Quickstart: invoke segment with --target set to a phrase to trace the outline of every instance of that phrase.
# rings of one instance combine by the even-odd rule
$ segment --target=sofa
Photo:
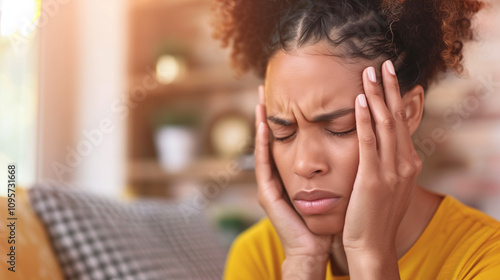
[[[0,228],[0,250],[1,256],[0,279],[35,279],[39,280],[80,279],[206,279],[221,279],[227,250],[217,232],[203,212],[190,213],[189,218],[184,215],[185,205],[178,201],[172,201],[156,198],[140,198],[127,200],[104,197],[81,190],[69,189],[63,186],[47,186],[37,185],[27,189],[16,187],[14,213],[8,210],[8,197],[0,197],[0,217],[3,224]]]

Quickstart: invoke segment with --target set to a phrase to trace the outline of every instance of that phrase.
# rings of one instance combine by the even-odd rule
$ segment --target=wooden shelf
[[[205,94],[211,90],[224,89],[234,91],[251,88],[256,88],[258,84],[262,83],[258,78],[252,75],[248,74],[238,79],[231,76],[232,73],[223,69],[208,69],[206,70],[200,70],[189,72],[189,74],[181,79],[170,84],[162,84],[156,81],[155,86],[150,90],[148,90],[148,94],[157,95],[168,93],[180,93],[184,95],[191,92],[201,94]],[[141,74],[135,74],[131,79],[129,85],[130,90],[131,92],[135,87],[144,85],[144,79],[148,79],[147,82],[151,84],[151,78],[155,78],[152,74],[152,72]]]
[[[223,173],[229,175],[229,184],[238,183],[249,183],[256,182],[254,170],[249,170],[241,169],[242,165],[236,160],[231,160],[212,158],[201,158],[194,162],[184,170],[179,172],[169,172],[164,170],[157,160],[142,160],[129,163],[128,178],[129,184],[135,185],[168,184],[178,181],[195,181],[203,183],[210,181],[216,181],[215,176]],[[240,168],[239,170],[235,168]]]

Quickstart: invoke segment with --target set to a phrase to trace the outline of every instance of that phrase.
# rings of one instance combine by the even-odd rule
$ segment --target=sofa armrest
[[[10,216],[8,212],[8,197],[0,197],[0,279],[8,279],[12,280],[23,279],[55,280],[64,279],[63,274],[55,254],[52,248],[52,244],[44,226],[41,222],[29,203],[27,190],[17,186],[15,196],[15,216]],[[7,262],[11,259],[9,255],[11,246],[15,246],[15,272],[9,271],[10,264]],[[11,222],[15,222],[15,233],[11,231],[8,225]],[[16,217],[16,220],[8,220],[7,217]],[[12,235],[11,242],[9,245],[9,236]],[[12,240],[16,240],[14,244]]]

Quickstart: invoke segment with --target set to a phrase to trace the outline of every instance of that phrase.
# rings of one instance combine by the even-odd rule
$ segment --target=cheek
[[[284,145],[278,145],[274,142],[275,143],[271,143],[272,155],[277,168],[280,174],[285,174],[284,170],[292,170],[293,160],[293,153],[292,149],[288,148]]]
[[[272,155],[277,169],[280,177],[286,189],[289,189],[286,187],[291,185],[289,183],[294,176],[293,172],[293,168],[294,158],[293,159],[294,152],[292,149],[288,148],[284,145],[275,145],[275,143],[271,143]]]
[[[329,156],[331,159],[331,171],[332,175],[336,180],[340,180],[346,185],[352,186],[356,176],[359,162],[359,147],[358,142],[355,136],[342,142],[342,145],[338,145],[329,150]]]

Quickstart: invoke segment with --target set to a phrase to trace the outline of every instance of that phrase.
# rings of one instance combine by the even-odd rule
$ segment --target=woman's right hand
[[[256,107],[256,128],[257,132],[255,142],[255,169],[258,187],[258,199],[259,203],[266,213],[274,227],[281,241],[286,257],[286,259],[282,266],[283,279],[291,279],[286,275],[296,277],[296,279],[324,279],[325,276],[326,264],[329,258],[333,237],[329,235],[318,235],[311,232],[297,212],[294,209],[283,186],[270,151],[269,132],[266,113],[264,88],[261,84],[259,87],[259,103]]]

